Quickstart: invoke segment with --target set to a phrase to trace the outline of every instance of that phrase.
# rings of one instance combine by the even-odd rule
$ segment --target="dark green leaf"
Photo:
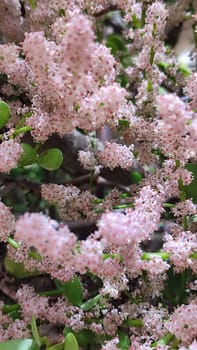
[[[115,55],[119,52],[117,51],[125,51],[126,49],[125,43],[123,37],[119,35],[115,34],[112,34],[107,37],[106,46],[110,48],[111,48],[112,54]]]
[[[18,164],[20,166],[27,166],[32,164],[36,162],[37,158],[36,152],[35,152],[34,148],[29,145],[30,144],[25,143],[21,143],[21,145],[23,149],[23,153],[20,160]]]
[[[59,169],[62,164],[63,160],[63,155],[60,149],[56,148],[52,148],[45,151],[38,156],[38,162],[41,167],[47,170],[51,171]]]
[[[62,290],[62,294],[63,294],[67,297],[69,301],[72,305],[79,306],[82,304],[83,299],[83,292],[81,284],[79,279],[76,275],[73,279],[65,283],[63,283],[57,280],[55,282],[58,289]]]
[[[172,303],[172,305],[179,305],[185,302],[186,294],[186,286],[188,274],[188,271],[184,271],[181,273],[174,273],[172,266],[167,272],[167,279],[165,283],[165,287],[163,293],[165,299],[168,299],[168,302]]]
[[[6,125],[10,117],[11,112],[10,111],[9,105],[5,102],[4,101],[0,101],[0,129]]]
[[[141,181],[143,177],[141,173],[137,171],[133,171],[132,173],[131,171],[130,178],[132,184],[136,184],[140,182]]]
[[[118,332],[118,336],[119,340],[118,347],[122,349],[128,349],[130,345],[130,340],[127,332],[123,331],[124,330],[119,330]]]
[[[128,120],[124,119],[120,119],[118,123],[119,125],[119,127],[124,128],[129,128],[130,126],[130,124]]]

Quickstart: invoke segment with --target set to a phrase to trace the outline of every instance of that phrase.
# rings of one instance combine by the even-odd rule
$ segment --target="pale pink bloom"
[[[3,141],[0,145],[0,172],[7,173],[9,173],[13,168],[17,167],[17,163],[20,159],[21,156],[23,152],[22,146],[16,141],[11,139],[7,141]]]
[[[42,185],[41,186],[41,196],[51,204],[54,204],[58,206],[59,207],[64,207],[67,201],[69,201],[79,196],[80,190],[75,186],[68,186],[53,184],[44,184]]]
[[[50,306],[47,307],[45,311],[45,319],[51,323],[54,324],[58,323],[59,324],[68,324],[69,320],[69,319],[66,313],[70,311],[69,309],[70,307],[68,302],[66,298],[62,296],[58,298],[57,301]]]
[[[197,108],[197,73],[193,73],[189,79],[188,78],[187,84],[185,88],[186,94],[192,99],[191,103],[191,107],[196,110]]]
[[[197,213],[197,209],[195,204],[193,203],[191,199],[189,199],[182,202],[179,202],[173,209],[172,207],[172,211],[175,217],[190,215],[193,215]]]
[[[121,107],[125,102],[126,91],[122,88],[116,83],[114,83],[108,86],[104,86],[94,91],[94,93],[86,97],[79,102],[79,107],[77,119],[78,119],[78,126],[88,131],[90,131],[101,128],[103,126],[112,119],[114,115],[118,114],[118,112]]]
[[[127,290],[128,288],[128,282],[129,282],[125,274],[123,273],[119,273],[118,270],[120,269],[118,269],[116,274],[111,274],[113,275],[109,276],[109,280],[105,279],[103,279],[103,287],[100,291],[101,295],[107,295],[112,298],[114,299],[118,299],[120,296],[121,292]],[[99,274],[99,278],[101,275],[102,274]]]
[[[91,323],[92,324],[88,325],[88,329],[92,331],[97,334],[104,334],[103,326],[102,325],[95,322],[91,322]]]
[[[92,27],[90,20],[86,17],[81,14],[80,15],[73,17],[70,22],[67,23],[65,34],[62,39],[60,50],[58,57],[58,59],[61,64],[61,68],[65,68],[69,67],[72,73],[77,74],[82,74],[88,71],[89,67],[91,63],[91,55],[94,50],[95,46],[94,41],[94,33],[91,27]]]
[[[114,143],[106,142],[104,151],[98,153],[97,157],[98,156],[100,163],[106,167],[109,167],[111,170],[117,167],[120,167],[124,169],[128,169],[132,167],[134,157],[132,152],[133,150],[133,145],[132,145],[128,147],[125,145],[121,145]]]
[[[118,327],[122,322],[124,319],[124,314],[117,309],[113,308],[112,310],[107,313],[103,320],[103,326],[107,335],[114,336],[116,335],[116,332]]]
[[[130,345],[129,350],[152,350],[151,343],[150,341],[150,344],[146,342],[147,343],[142,344],[140,337],[135,337],[134,335],[130,337],[131,341],[131,347]]]
[[[152,34],[152,32],[147,30],[147,32],[146,34],[152,35],[154,40],[156,40],[161,33],[162,35],[165,27],[165,23],[168,16],[168,11],[165,5],[160,1],[155,1],[150,5],[148,7],[146,16],[146,20],[145,31],[146,29],[146,25],[151,25],[151,26],[155,25],[155,38]]]
[[[197,135],[195,123],[192,112],[189,108],[178,96],[171,94],[167,94],[157,97],[157,105],[160,117],[160,120],[158,120],[156,128],[161,141],[161,145],[163,152],[173,159],[178,160],[185,162],[191,157],[195,157],[197,153]]]
[[[97,241],[92,238],[88,238],[80,243],[80,253],[76,258],[76,263],[78,266],[78,270],[82,273],[84,273],[87,269],[91,272],[95,274],[98,274],[101,266],[102,266],[103,261],[102,257],[103,251],[101,242]]]
[[[153,190],[148,186],[142,188],[139,195],[135,202],[136,203],[135,210],[131,209],[126,210],[126,214],[113,212],[110,212],[103,214],[99,223],[99,231],[102,237],[109,243],[113,245],[122,246],[129,243],[133,242],[139,242],[149,237],[152,232],[156,229],[162,212],[161,200],[162,200],[157,192]]]
[[[123,267],[122,267],[118,258],[113,258],[113,259],[109,257],[103,261],[103,264],[99,272],[99,276],[103,279],[107,281],[110,280],[110,281],[114,279],[113,278],[121,275],[122,272],[123,274]]]
[[[197,304],[193,303],[191,303],[187,305],[182,305],[176,308],[174,312],[170,317],[168,321],[165,322],[165,326],[169,332],[173,334],[180,340],[183,345],[189,345],[197,336]]]
[[[9,208],[4,204],[4,203],[0,201],[0,241],[7,240],[8,235],[14,231],[14,226],[15,222],[14,215],[13,216]]]
[[[0,28],[1,36],[3,37],[4,41],[9,41],[11,42],[18,41],[22,40],[23,36],[23,34],[22,23],[23,23],[21,15],[21,5],[19,0],[1,0],[0,3],[0,11],[1,15]]]
[[[114,58],[111,54],[110,49],[105,46],[101,44],[95,44],[95,47],[93,53],[92,51],[91,63],[92,77],[95,82],[98,86],[103,85],[107,85],[111,84],[115,81],[116,75],[115,66],[116,62]]]
[[[118,342],[119,344],[119,339],[117,338],[115,338],[109,341],[105,342],[105,345],[103,345],[101,350],[118,350],[119,348],[117,346]]]
[[[146,271],[147,271],[148,275],[149,275],[153,278],[157,278],[157,276],[166,272],[170,267],[170,265],[166,262],[161,259],[163,258],[158,257],[154,257],[147,261],[143,261],[142,264],[142,269]]]
[[[145,309],[141,312],[143,312],[143,325],[144,331],[151,335],[155,341],[156,340],[162,338],[163,338],[166,333],[166,329],[164,329],[163,323],[163,319],[166,318],[167,314],[168,314],[166,309],[163,309],[160,307],[149,306],[151,307],[149,309]]]
[[[97,214],[94,210],[95,206],[94,202],[96,198],[96,196],[95,196],[88,191],[83,191],[77,196],[73,197],[73,199],[72,199],[67,202],[65,207],[59,208],[59,213],[61,217],[64,221],[68,221],[75,220],[73,221],[80,220],[86,218],[90,220],[95,218],[96,216],[97,218]]]
[[[43,319],[45,314],[48,307],[48,299],[47,297],[43,297],[37,296],[33,288],[26,284],[19,288],[16,294],[16,298],[21,307],[24,320],[28,323],[31,322],[31,318],[33,315],[37,318],[39,318]]]
[[[59,226],[57,222],[40,213],[26,213],[16,222],[15,231],[16,229],[15,236],[17,240],[25,242],[29,247],[32,246],[36,248],[38,252],[42,255],[47,256],[53,261],[58,263],[63,262],[72,258],[72,250],[75,246],[76,239],[75,235],[70,232],[67,226]]]
[[[10,323],[8,327],[5,329],[4,330],[4,341],[12,339],[22,339],[29,338],[31,337],[30,333],[31,334],[30,330],[27,327],[27,323],[23,320],[16,319],[13,323]]]
[[[185,232],[181,232],[178,236],[174,238],[169,234],[166,235],[165,238],[166,241],[163,246],[163,250],[169,253],[171,262],[175,266],[175,270],[179,272],[183,271],[187,268],[189,268],[195,271],[197,267],[197,264],[196,259],[192,259],[190,256],[192,253],[196,251],[197,247],[197,239],[195,234],[193,234],[189,231]]]
[[[86,169],[90,170],[91,169],[95,169],[93,168],[97,165],[97,161],[93,152],[89,151],[85,151],[81,150],[78,154],[78,158],[80,162],[83,166]]]
[[[178,349],[180,350],[197,350],[197,341],[195,340],[186,348],[187,347],[182,347]]]
[[[163,183],[166,195],[169,197],[169,193],[171,197],[172,196],[178,196],[179,198],[179,191],[180,193],[178,182],[179,179],[183,180],[182,181],[183,185],[188,185],[192,182],[193,178],[193,174],[182,166],[181,166],[176,169],[174,160],[168,160],[166,161],[165,161],[163,166],[164,170],[164,172],[163,176],[167,177]]]

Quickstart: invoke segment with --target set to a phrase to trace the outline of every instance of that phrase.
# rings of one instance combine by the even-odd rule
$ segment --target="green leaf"
[[[119,52],[117,51],[125,51],[126,49],[125,43],[122,36],[115,34],[110,34],[112,35],[108,35],[107,39],[106,44],[107,47],[111,48],[112,54],[115,55]]]
[[[90,299],[81,305],[81,309],[84,311],[88,311],[92,309],[99,301],[100,300],[100,296],[99,294],[94,297]]]
[[[75,334],[77,341],[80,347],[85,347],[83,348],[90,347],[90,345],[95,346],[98,342],[97,335],[90,330],[86,329],[83,329]]]
[[[40,275],[40,272],[35,270],[36,271],[27,271],[24,266],[23,263],[19,262],[16,262],[12,260],[6,256],[4,260],[4,265],[6,270],[11,274],[17,278],[21,279],[22,278],[27,278],[27,277]]]
[[[83,292],[81,284],[79,279],[76,275],[73,279],[65,283],[59,282],[61,281],[56,280],[55,283],[58,289],[60,289],[62,292],[68,299],[71,304],[77,306],[81,306],[83,299]]]
[[[132,25],[135,29],[139,29],[141,25],[140,21],[135,14],[132,16]]]
[[[2,101],[0,101],[0,129],[4,127],[7,123],[9,119],[11,114],[9,106],[6,102]]]
[[[38,156],[38,162],[41,167],[47,170],[51,171],[59,169],[62,164],[63,160],[63,155],[60,149],[56,148],[52,148],[45,151]]]
[[[36,7],[36,5],[35,0],[28,0],[29,2],[29,3],[34,10]]]
[[[161,252],[163,251],[159,252],[145,252],[143,253],[141,258],[143,259],[141,260],[150,260],[155,257],[159,257],[164,260],[168,260],[169,258],[169,253],[165,252]]]
[[[128,349],[130,345],[130,340],[127,332],[123,331],[124,330],[119,330],[118,332],[118,336],[119,340],[118,347],[122,349]]]
[[[23,340],[18,339],[16,340],[12,340],[2,343],[0,343],[0,350],[38,350],[41,348],[31,339],[21,339]]]
[[[180,63],[178,67],[178,72],[182,73],[185,77],[189,77],[192,73],[192,72],[189,67],[185,64],[184,63]]]
[[[128,129],[130,126],[130,122],[128,120],[124,119],[120,119],[118,122],[118,126],[122,129],[124,128]]]
[[[130,179],[132,184],[137,184],[141,181],[143,177],[141,173],[137,171],[132,171],[130,175]]]
[[[65,327],[63,331],[64,338],[65,337],[71,332],[74,334],[77,340],[79,346],[83,348],[89,348],[91,345],[94,346],[99,343],[98,337],[95,333],[88,329],[83,329],[77,332],[71,331],[73,330],[69,327]]]
[[[172,266],[167,272],[167,279],[165,283],[165,287],[163,293],[164,298],[168,300],[172,305],[180,305],[185,302],[186,302],[186,290],[187,280],[189,277],[189,271],[186,271],[186,270],[181,273],[174,273]]]
[[[193,176],[193,181],[187,186],[183,186],[183,189],[186,194],[187,198],[192,198],[194,204],[197,204],[197,163],[189,163],[185,165],[185,167],[186,169],[192,172]]]
[[[27,166],[32,164],[36,162],[37,158],[36,152],[33,147],[26,143],[21,143],[21,145],[23,149],[23,153],[18,164],[20,166]]]
[[[68,333],[66,336],[64,344],[64,350],[79,350],[79,349],[76,337],[75,336],[73,333]]]
[[[125,319],[127,320],[123,321],[122,325],[124,326],[133,327],[141,327],[145,324],[143,324],[143,320],[139,319]]]

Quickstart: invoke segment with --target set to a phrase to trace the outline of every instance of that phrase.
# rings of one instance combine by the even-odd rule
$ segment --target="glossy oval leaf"
[[[62,164],[63,160],[63,155],[60,149],[56,148],[52,148],[45,151],[38,156],[38,162],[41,167],[47,170],[51,171],[59,169]]]
[[[18,164],[20,166],[27,166],[33,164],[37,161],[37,157],[35,149],[28,144],[26,143],[21,143],[22,149],[23,147],[23,152],[20,160]]]
[[[64,346],[64,350],[79,350],[79,349],[78,345],[77,340],[74,334],[70,332],[70,333],[67,334],[65,339]]]
[[[31,339],[21,339],[23,340],[18,339],[16,340],[12,340],[2,343],[0,343],[0,350],[38,350],[41,348]]]
[[[81,305],[81,309],[84,311],[88,311],[92,309],[99,301],[100,300],[100,296],[99,294],[94,297],[90,299]]]
[[[58,289],[62,290],[62,294],[64,294],[72,305],[79,306],[82,304],[83,299],[83,290],[79,279],[76,275],[72,280],[70,280],[67,282],[63,283],[60,281],[56,280],[55,282]]]
[[[4,127],[7,123],[9,119],[11,114],[9,106],[6,102],[2,101],[0,101],[0,128]]]

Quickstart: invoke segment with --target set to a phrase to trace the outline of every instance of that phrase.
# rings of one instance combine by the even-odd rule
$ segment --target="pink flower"
[[[173,334],[181,341],[183,345],[189,345],[197,336],[197,305],[194,301],[194,303],[190,303],[189,305],[182,305],[176,309],[169,319],[165,324],[166,329]]]
[[[7,173],[8,173],[14,168],[17,166],[17,162],[18,162],[23,152],[22,146],[16,141],[11,139],[12,140],[4,141],[0,144],[0,172]]]
[[[129,209],[126,212],[126,214],[113,212],[104,213],[99,223],[99,232],[104,239],[110,244],[117,246],[121,246],[133,242],[139,242],[149,237],[152,232],[156,229],[160,218],[160,216],[163,210],[161,204],[162,198],[154,191],[148,186],[142,188],[140,192],[139,196],[136,200],[135,210]]]
[[[20,241],[24,241],[29,247],[31,246],[35,247],[40,254],[49,257],[51,261],[58,262],[64,262],[72,258],[72,250],[75,246],[76,239],[75,235],[70,232],[67,226],[61,226],[55,221],[40,213],[35,213],[29,214],[27,213],[19,219],[16,223],[15,230],[16,230],[15,235],[16,239]]]
[[[125,145],[119,145],[115,143],[106,142],[104,151],[98,153],[98,157],[102,165],[103,165],[110,168],[111,170],[117,167],[120,167],[124,169],[128,169],[132,167],[134,157],[132,152],[133,150],[133,145],[132,145],[128,147]]]
[[[76,186],[66,186],[54,184],[44,184],[42,185],[41,186],[41,193],[42,197],[50,203],[53,204],[57,205],[59,207],[64,207],[67,201],[69,201],[73,199],[79,195],[80,191]]]

